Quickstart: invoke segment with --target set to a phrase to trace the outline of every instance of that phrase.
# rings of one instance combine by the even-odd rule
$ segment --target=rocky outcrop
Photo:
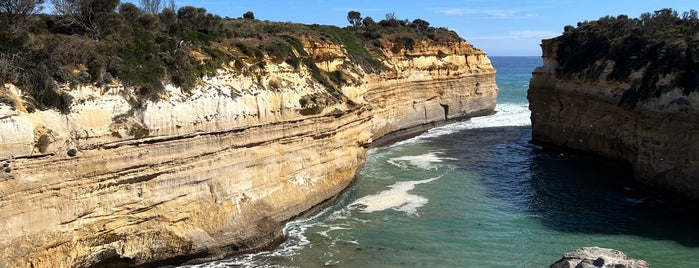
[[[646,268],[650,267],[647,262],[642,260],[630,259],[621,251],[611,249],[595,247],[584,247],[565,254],[562,259],[551,265],[550,268],[593,268],[597,267],[602,268]]]
[[[494,109],[497,90],[494,79],[494,70],[483,52],[463,42],[442,46],[423,44],[397,55],[386,54],[386,71],[369,75],[353,64],[342,46],[317,40],[304,40],[303,45],[318,68],[341,70],[352,81],[334,90],[310,79],[312,70],[269,61],[254,75],[223,69],[189,93],[167,85],[161,101],[140,101],[131,89],[115,84],[98,88],[89,86],[63,89],[75,98],[70,114],[48,111],[24,112],[20,103],[14,108],[0,104],[0,159],[4,164],[0,182],[0,267],[75,267],[99,265],[139,265],[225,255],[264,247],[280,238],[283,223],[318,209],[342,192],[351,182],[364,161],[367,147],[373,140],[395,133],[454,119],[489,113]],[[12,96],[21,96],[21,89],[5,84]]]
[[[607,68],[602,70],[602,79],[587,79],[575,75],[568,77],[559,76],[556,72],[558,65],[556,57],[557,40],[544,40],[542,45],[544,64],[533,72],[528,93],[529,105],[532,112],[532,137],[535,142],[560,148],[592,153],[628,164],[635,173],[636,179],[650,189],[683,198],[699,200],[699,148],[695,144],[699,137],[699,93],[684,94],[680,88],[664,92],[660,96],[640,101],[632,108],[625,104],[624,97],[632,87],[628,82],[603,80],[613,68],[614,62],[607,62]],[[630,77],[639,77],[643,70],[630,73]]]

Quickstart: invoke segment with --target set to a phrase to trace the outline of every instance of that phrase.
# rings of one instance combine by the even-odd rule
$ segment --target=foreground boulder
[[[626,268],[645,268],[650,267],[647,262],[642,260],[630,259],[622,252],[617,250],[597,247],[584,247],[565,254],[562,259],[551,265],[550,268],[582,268],[603,267]]]

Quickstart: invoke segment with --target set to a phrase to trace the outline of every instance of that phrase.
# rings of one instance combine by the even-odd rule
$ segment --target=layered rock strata
[[[433,123],[466,117],[483,115],[492,113],[495,103],[496,94],[498,90],[495,83],[494,69],[484,53],[465,42],[455,43],[446,47],[436,47],[424,42],[417,45],[413,50],[394,53],[389,50],[382,52],[390,58],[391,71],[374,76],[368,85],[364,98],[372,106],[374,116],[372,133],[374,139],[382,138],[387,142],[399,135],[410,135],[412,131],[420,131],[416,126],[433,126]]]
[[[168,85],[160,101],[138,101],[130,89],[117,84],[98,88],[87,86],[63,89],[76,99],[69,115],[51,111],[23,112],[20,103],[16,109],[0,105],[0,159],[4,164],[0,182],[0,267],[80,267],[98,265],[141,265],[223,255],[264,247],[280,238],[282,224],[329,202],[351,183],[365,159],[367,146],[374,140],[390,134],[451,119],[462,118],[493,112],[497,92],[493,68],[483,52],[463,42],[440,46],[420,43],[412,50],[386,56],[384,72],[368,75],[352,63],[342,45],[304,39],[303,45],[320,69],[341,71],[353,80],[333,91],[312,80],[309,68],[296,69],[285,63],[266,62],[264,69],[252,76],[223,68],[215,77],[206,78],[198,88],[188,94]],[[6,84],[4,89],[14,96],[20,96],[22,90]]]
[[[633,87],[626,82],[610,81],[604,79],[592,80],[578,77],[564,78],[557,76],[556,39],[546,40],[542,43],[544,64],[533,72],[528,93],[532,124],[532,138],[536,142],[564,149],[569,149],[591,153],[628,164],[634,172],[637,180],[650,189],[683,198],[699,200],[699,147],[695,145],[699,137],[699,93],[684,94],[680,88],[664,93],[658,97],[638,102],[633,108],[623,105],[622,96]],[[599,77],[606,77],[612,69],[614,63],[610,61],[608,66]],[[638,78],[642,69],[630,75]]]

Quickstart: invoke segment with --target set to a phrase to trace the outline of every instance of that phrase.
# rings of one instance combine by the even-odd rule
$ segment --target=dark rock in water
[[[562,259],[551,265],[550,268],[621,268],[648,268],[650,267],[648,263],[642,260],[630,259],[622,252],[617,250],[597,247],[584,247],[565,254]]]

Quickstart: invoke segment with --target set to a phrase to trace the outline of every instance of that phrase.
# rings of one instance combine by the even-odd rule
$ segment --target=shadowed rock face
[[[133,104],[130,90],[115,84],[107,88],[83,87],[65,90],[75,98],[69,115],[47,110],[28,113],[0,105],[0,159],[3,163],[0,184],[0,267],[58,267],[104,265],[130,266],[227,255],[263,247],[278,240],[285,222],[315,211],[331,201],[351,183],[366,157],[366,148],[376,139],[449,120],[492,113],[496,98],[495,71],[483,52],[464,42],[439,45],[420,43],[412,50],[395,54],[385,50],[387,71],[369,75],[351,63],[345,50],[338,44],[313,45],[319,40],[303,40],[305,49],[315,59],[316,67],[331,71],[346,61],[344,72],[354,81],[332,91],[311,80],[310,69],[296,69],[284,63],[268,62],[259,77],[250,77],[224,69],[187,95],[168,85],[163,101]],[[7,84],[5,88],[18,96],[21,90]]]
[[[564,78],[557,76],[556,39],[544,40],[542,45],[544,65],[534,70],[528,93],[532,123],[532,137],[535,142],[565,149],[569,149],[591,153],[628,164],[634,172],[637,181],[655,191],[685,199],[699,200],[699,146],[695,145],[699,138],[699,95],[695,92],[686,95],[679,89],[667,91],[657,97],[638,102],[634,108],[624,104],[624,96],[630,94],[631,85],[626,82],[613,82],[603,79],[612,68],[607,68],[598,80],[585,79],[575,76]],[[613,66],[614,62],[609,62],[607,66]]]
[[[584,247],[565,254],[562,259],[551,265],[550,268],[621,268],[649,268],[648,263],[642,260],[630,259],[622,252],[617,250],[595,247]]]

